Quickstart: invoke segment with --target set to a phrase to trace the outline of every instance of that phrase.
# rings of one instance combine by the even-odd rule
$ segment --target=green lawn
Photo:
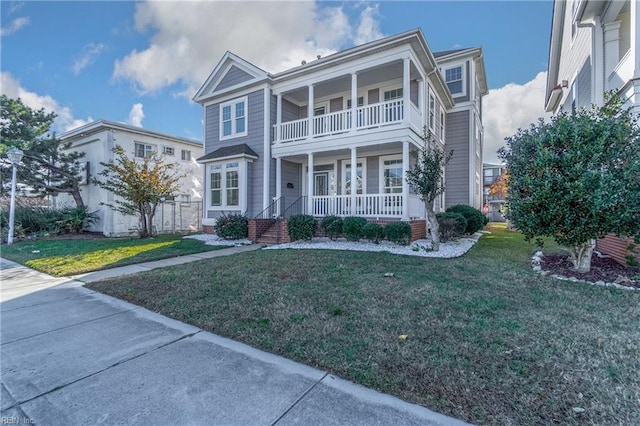
[[[19,242],[9,246],[3,245],[1,253],[2,257],[19,263],[54,276],[66,276],[178,256],[219,249],[224,247],[206,245],[201,241],[190,239],[184,239],[178,234],[162,234],[150,239],[128,238],[64,239],[44,239],[33,241]]]
[[[458,259],[429,259],[380,253],[298,250],[259,251],[151,271],[142,274],[95,283],[88,287],[134,302],[171,317],[318,368],[418,404],[478,424],[640,424],[640,293],[559,281],[533,273],[529,265],[533,248],[518,234],[493,225],[491,235],[484,236],[469,253]],[[385,272],[394,272],[394,278],[384,278]],[[407,340],[397,338],[407,333]]]

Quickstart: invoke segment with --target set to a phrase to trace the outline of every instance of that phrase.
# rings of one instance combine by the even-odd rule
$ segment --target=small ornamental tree
[[[97,174],[105,180],[93,179],[94,183],[102,188],[112,192],[118,197],[114,204],[101,203],[120,213],[127,215],[138,215],[140,221],[139,238],[153,237],[153,221],[158,203],[164,198],[171,198],[178,190],[178,182],[184,175],[178,173],[175,169],[175,164],[164,162],[164,158],[155,154],[138,160],[128,157],[126,151],[119,144],[114,148],[115,158],[107,163],[99,163],[105,168]]]
[[[501,175],[496,178],[489,188],[489,196],[495,196],[501,199],[506,199],[508,192],[508,188],[507,184],[508,180],[508,172],[504,171]]]
[[[571,114],[562,112],[546,123],[542,120],[526,129],[519,129],[515,136],[506,138],[507,148],[500,149],[499,156],[507,162],[508,177],[507,217],[528,239],[539,236],[549,236],[569,250],[574,267],[579,272],[589,272],[594,240],[612,233],[640,238],[640,132],[637,119],[629,109],[623,109],[619,98],[608,95],[604,106],[578,110]]]
[[[407,171],[406,176],[407,181],[424,202],[427,215],[430,225],[430,232],[432,240],[432,247],[433,251],[438,251],[440,241],[439,226],[435,210],[435,200],[444,192],[445,188],[442,183],[444,174],[444,170],[453,155],[453,151],[446,153],[439,143],[433,139],[431,132],[427,132],[426,127],[424,128],[422,139],[424,143],[424,147],[412,153],[416,161],[413,167]]]
[[[2,182],[10,181],[11,171],[11,165],[6,156],[6,152],[12,148],[21,149],[24,153],[21,163],[17,167],[17,180],[21,183],[44,195],[55,195],[66,193],[73,197],[77,208],[84,209],[84,203],[81,195],[80,184],[86,174],[83,158],[86,153],[73,151],[70,143],[64,143],[53,134],[48,133],[56,116],[54,112],[48,113],[43,109],[34,110],[27,106],[19,99],[13,99],[1,94],[0,99],[0,171]],[[4,189],[4,185],[0,185],[0,190]]]

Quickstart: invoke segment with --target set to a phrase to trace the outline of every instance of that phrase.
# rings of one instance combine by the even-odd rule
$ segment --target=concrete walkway
[[[0,258],[1,419],[1,423],[55,425],[105,424],[202,425],[461,425],[465,423],[338,378],[327,373],[253,348],[162,316],[145,309],[87,289],[77,280],[54,278]],[[223,255],[256,248],[239,247],[139,265],[139,269],[121,268],[102,274],[85,274],[79,278],[87,281],[187,262],[190,257]]]

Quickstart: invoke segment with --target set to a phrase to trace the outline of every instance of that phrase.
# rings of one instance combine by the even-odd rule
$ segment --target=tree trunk
[[[430,225],[430,233],[432,241],[432,251],[439,251],[440,238],[439,233],[439,224],[436,217],[436,214],[433,207],[433,202],[429,203],[430,202],[425,202],[425,206],[427,215]]]
[[[85,206],[79,189],[75,188],[71,191],[71,194],[76,204],[77,208],[85,208]]]
[[[140,230],[139,234],[142,239],[150,237],[149,233],[146,213],[143,205],[141,203],[138,207],[138,213],[140,217]]]
[[[580,245],[568,247],[570,253],[571,259],[575,269],[579,273],[586,273],[590,271],[592,253],[593,251],[593,243],[591,240],[587,242]]]

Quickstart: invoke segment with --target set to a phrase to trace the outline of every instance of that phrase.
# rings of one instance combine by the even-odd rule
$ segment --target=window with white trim
[[[445,70],[445,80],[448,87],[450,91],[453,95],[458,94],[462,94],[463,90],[462,65],[456,67],[450,68]]]
[[[248,98],[246,97],[245,97],[220,104],[220,140],[228,139],[247,135],[247,112]]]
[[[141,143],[135,143],[135,157],[142,158],[147,158],[151,157],[156,150],[154,145],[145,144]]]
[[[239,206],[239,164],[237,161],[218,164],[209,165],[209,180],[210,196],[209,205],[212,207],[218,207]]]
[[[168,155],[173,156],[174,154],[174,148],[169,146],[164,146],[163,149],[163,153],[164,155]]]
[[[381,159],[382,163],[382,193],[402,193],[403,175],[403,166],[401,158],[390,158],[388,159]]]
[[[191,151],[187,150],[181,150],[181,160],[184,161],[191,161]]]
[[[445,138],[445,115],[443,111],[441,109],[440,116],[440,140],[444,142]]]
[[[356,180],[355,185],[357,194],[362,194],[366,193],[366,159],[358,159],[357,162],[356,174],[355,178]],[[351,194],[352,182],[352,176],[351,161],[343,161],[343,194],[347,195]]]
[[[384,92],[384,101],[388,101],[398,99],[402,99],[403,95],[403,88],[397,88],[395,89],[389,90]]]
[[[429,97],[429,127],[433,132],[435,129],[435,100],[434,96],[430,94]]]

